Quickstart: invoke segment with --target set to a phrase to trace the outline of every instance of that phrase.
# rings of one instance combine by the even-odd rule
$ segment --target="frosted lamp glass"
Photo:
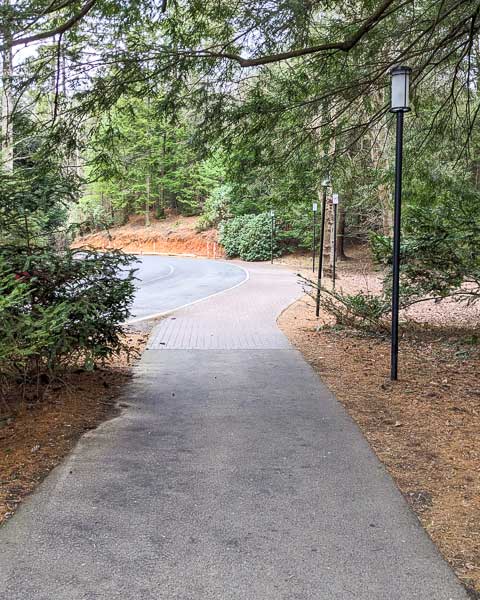
[[[411,69],[408,67],[401,66],[399,67],[394,67],[391,71],[391,112],[405,111],[405,112],[409,110],[409,82]]]

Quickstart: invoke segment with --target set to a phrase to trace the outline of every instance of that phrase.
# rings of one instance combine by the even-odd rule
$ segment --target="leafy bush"
[[[263,213],[258,215],[244,215],[222,222],[220,226],[220,234],[219,241],[223,246],[228,257],[238,256],[242,259],[248,261],[260,261],[270,259],[272,250],[271,245],[271,216],[267,213]],[[273,251],[276,256],[278,253],[278,245],[276,240],[274,239]]]
[[[366,330],[373,332],[383,333],[387,333],[389,329],[389,322],[387,317],[390,312],[390,303],[386,297],[363,292],[359,292],[355,294],[346,294],[333,290],[322,290],[322,308],[335,317],[337,324],[355,329]]]
[[[271,217],[266,213],[258,215],[250,216],[246,223],[240,239],[239,248],[239,257],[247,261],[266,260],[270,259],[272,250],[271,230],[272,226],[271,221]],[[275,239],[274,241],[273,254],[277,255],[277,244]]]
[[[321,308],[335,318],[336,324],[354,329],[385,334],[389,331],[390,323],[388,317],[391,310],[391,304],[389,298],[384,295],[378,295],[361,291],[354,294],[347,294],[340,291],[321,287]],[[317,283],[307,278],[301,277],[305,285],[307,292],[316,297]]]
[[[478,252],[480,237],[480,195],[476,193],[470,198],[448,198],[441,203],[432,206],[412,205],[405,211],[404,228],[401,246],[401,304],[405,307],[413,303],[434,298],[438,300],[449,297],[459,301],[475,302],[480,300],[480,256]],[[388,267],[384,283],[385,290],[389,295],[391,286],[392,239],[388,237],[376,235],[372,237],[372,247],[376,260]]]
[[[221,222],[219,228],[219,240],[225,250],[227,257],[235,257],[240,255],[240,241],[245,227],[250,217],[249,215],[243,215],[227,220]]]
[[[211,194],[207,198],[203,207],[201,216],[198,223],[197,230],[199,231],[203,231],[212,227],[216,227],[220,222],[225,220],[230,217],[231,187],[225,184],[215,188]]]
[[[101,254],[92,250],[56,252],[46,249],[13,247],[0,247],[0,335],[2,342],[0,353],[0,374],[4,376],[21,375],[27,378],[44,372],[53,373],[61,366],[80,364],[91,368],[96,362],[125,349],[122,340],[122,323],[127,319],[134,292],[134,272],[128,266],[133,258],[118,251]]]

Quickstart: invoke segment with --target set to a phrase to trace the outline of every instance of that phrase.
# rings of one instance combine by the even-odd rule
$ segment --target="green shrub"
[[[240,216],[227,220],[221,222],[219,228],[219,240],[225,250],[227,257],[232,258],[240,255],[240,241],[245,227],[251,215],[243,215],[245,216]]]
[[[389,317],[391,306],[388,296],[359,291],[353,294],[348,294],[338,290],[329,289],[321,287],[321,306],[323,310],[334,317],[337,325],[359,330],[384,334],[388,333],[390,325]],[[308,293],[315,298],[318,287],[316,281],[300,276]]]
[[[36,382],[36,394],[40,391],[39,381],[48,381],[65,367],[84,366],[91,368],[111,355],[126,350],[121,326],[127,318],[134,293],[134,273],[128,266],[134,258],[117,251],[102,253],[87,249],[83,251],[64,249],[68,239],[67,210],[80,194],[80,180],[64,165],[69,164],[61,142],[39,135],[20,135],[14,172],[0,172],[0,393],[12,386]],[[21,140],[30,140],[26,146]]]
[[[389,329],[389,322],[387,318],[390,312],[390,303],[386,297],[363,292],[359,292],[354,294],[346,294],[332,290],[322,290],[322,308],[327,312],[335,317],[337,324],[356,329],[380,333],[387,333]]]
[[[266,213],[258,215],[251,216],[248,220],[240,238],[239,249],[239,255],[241,259],[248,261],[260,261],[270,259],[272,250],[271,233],[272,224],[271,223],[271,217]],[[277,253],[277,245],[275,239],[273,251],[275,256]]]
[[[211,194],[207,198],[203,207],[201,216],[198,223],[197,228],[198,231],[203,231],[213,227],[217,227],[219,223],[229,218],[230,216],[231,188],[229,185],[225,184],[215,188]]]
[[[220,235],[219,240],[223,247],[228,257],[239,256],[242,260],[251,261],[260,261],[270,259],[272,250],[271,245],[271,216],[267,213],[263,213],[258,215],[244,215],[222,222],[220,226]],[[278,245],[276,239],[274,239],[273,250],[274,256],[278,255]]]
[[[480,193],[470,180],[445,168],[431,166],[422,170],[411,180],[407,180],[406,199],[402,217],[401,262],[401,286],[400,299],[402,307],[431,299],[438,301],[448,298],[469,303],[480,302],[480,255],[478,251],[480,239]],[[383,286],[387,294],[391,293],[392,238],[374,234],[370,239],[375,260],[387,268]]]
[[[51,373],[66,365],[80,365],[91,367],[97,362],[125,349],[122,339],[122,325],[129,314],[129,308],[134,296],[134,272],[128,266],[133,258],[116,251],[101,254],[91,250],[56,252],[43,248],[24,248],[16,247],[0,247],[0,337],[2,341],[0,352],[0,374],[5,377],[20,374],[27,378],[44,372]]]

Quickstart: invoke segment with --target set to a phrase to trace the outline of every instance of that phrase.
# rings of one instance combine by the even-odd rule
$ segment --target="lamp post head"
[[[273,217],[275,216],[275,212],[272,208],[272,210],[270,210],[270,216]]]
[[[321,184],[323,188],[326,188],[330,186],[331,184],[331,182],[330,175],[328,175],[323,179]]]
[[[390,70],[391,80],[391,105],[390,112],[407,112],[410,110],[409,103],[409,88],[411,68],[407,66],[395,66]]]

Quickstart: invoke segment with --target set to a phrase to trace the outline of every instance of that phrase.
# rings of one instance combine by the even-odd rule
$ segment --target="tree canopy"
[[[321,181],[329,173],[334,190],[340,192],[339,238],[369,242],[377,260],[388,268],[391,258],[392,192],[394,147],[393,118],[389,110],[389,69],[401,63],[412,67],[411,112],[406,121],[402,284],[405,298],[415,302],[430,297],[476,301],[480,285],[478,253],[480,164],[478,127],[480,46],[478,2],[461,0],[385,0],[381,1],[261,0],[201,2],[197,0],[123,1],[115,0],[2,0],[0,11],[0,49],[2,60],[2,171],[0,215],[1,243],[29,249],[33,256],[47,247],[66,249],[71,238],[71,223],[80,221],[81,230],[121,224],[133,214],[143,214],[146,225],[169,212],[200,216],[198,228],[220,227],[225,243],[249,259],[266,258],[270,222],[265,213],[276,209],[278,252],[311,247],[311,203],[323,200]]]

